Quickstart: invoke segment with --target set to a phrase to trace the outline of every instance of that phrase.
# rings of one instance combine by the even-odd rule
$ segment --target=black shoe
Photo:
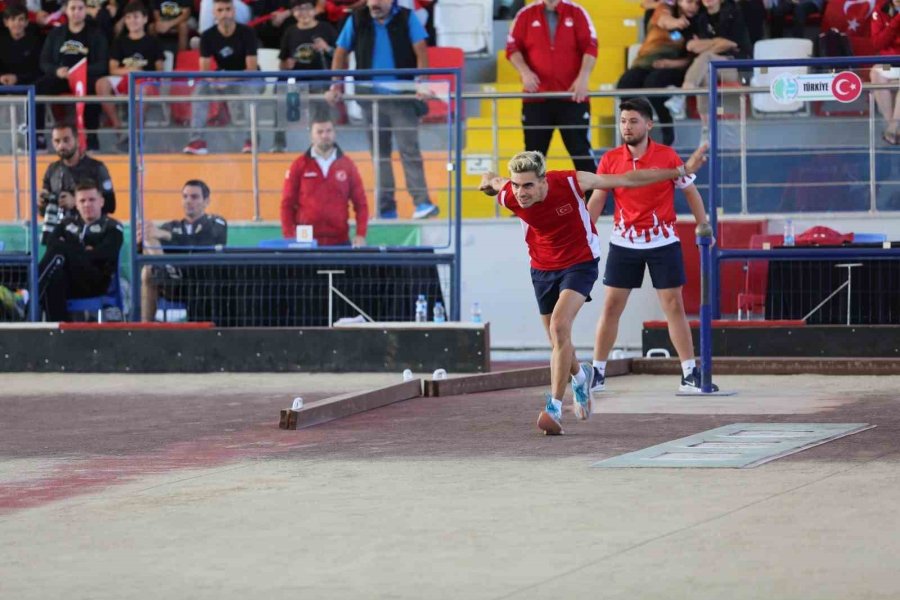
[[[679,389],[680,392],[689,393],[702,393],[701,386],[702,378],[700,369],[695,366],[690,375],[682,377]],[[711,392],[718,392],[719,388],[714,384],[711,384]]]
[[[601,374],[599,370],[595,367],[593,367],[593,373],[592,384],[590,389],[591,393],[596,393],[601,392],[605,390],[605,375]]]

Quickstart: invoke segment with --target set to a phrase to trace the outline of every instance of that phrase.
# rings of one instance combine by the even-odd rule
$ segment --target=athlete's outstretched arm
[[[684,174],[678,169],[645,169],[634,171],[619,175],[611,175],[607,174],[601,175],[581,171],[577,172],[578,183],[583,191],[601,189],[609,190],[619,187],[628,188],[639,187],[692,174],[699,170],[705,162],[707,146],[703,143],[684,164]]]
[[[479,189],[488,196],[495,196],[501,191],[508,181],[508,179],[499,176],[492,172],[488,172],[483,175]]]

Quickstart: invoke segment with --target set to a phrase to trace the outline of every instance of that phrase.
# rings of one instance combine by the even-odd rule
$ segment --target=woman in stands
[[[873,14],[871,24],[871,34],[874,48],[880,55],[895,56],[900,55],[900,0],[887,0]],[[900,134],[898,134],[898,125],[900,125],[900,93],[894,93],[896,97],[892,100],[892,92],[888,90],[880,90],[875,92],[876,103],[886,123],[882,138],[890,145],[900,145]],[[900,80],[900,65],[878,65],[871,68],[871,82],[876,83],[887,83],[896,86]]]
[[[645,38],[632,65],[621,77],[617,84],[617,89],[660,88],[681,86],[691,59],[686,49],[685,33],[690,27],[691,21],[700,11],[700,0],[679,0],[673,5],[660,1],[653,12]],[[673,117],[666,105],[667,97],[658,96],[649,98],[656,113],[664,145],[671,145],[674,141]]]

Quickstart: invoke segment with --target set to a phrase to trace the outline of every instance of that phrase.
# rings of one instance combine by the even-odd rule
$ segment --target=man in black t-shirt
[[[146,222],[139,240],[142,244],[142,253],[147,254],[212,251],[219,249],[227,244],[227,222],[223,217],[205,212],[210,205],[210,190],[206,183],[200,180],[189,180],[184,185],[182,191],[182,201],[185,219],[169,221],[158,227],[151,222]],[[141,307],[142,321],[152,321],[156,313],[160,285],[165,282],[179,282],[185,279],[183,270],[171,265],[162,266],[145,266],[142,270]],[[173,297],[179,295],[175,285],[171,285],[164,296],[172,300],[189,298]],[[190,273],[195,283],[202,270],[193,269]]]
[[[0,85],[10,86],[15,85],[29,85],[42,76],[39,63],[41,50],[41,43],[36,34],[28,28],[28,17],[26,9],[22,6],[13,4],[7,7],[3,12],[3,21],[6,31],[0,32]]]
[[[251,28],[235,21],[233,0],[215,0],[213,9],[217,25],[201,33],[199,71],[210,71],[213,58],[218,71],[240,72],[245,71],[257,71],[257,40],[255,34]],[[192,112],[192,132],[190,141],[183,151],[188,154],[203,155],[208,153],[207,145],[201,135],[207,124],[208,102],[194,102]],[[246,86],[204,82],[197,82],[197,94],[212,93],[228,93],[239,94],[245,91],[255,89]],[[244,102],[227,102],[230,113],[235,115],[244,110]],[[251,143],[248,136],[241,151],[248,154],[251,150]]]
[[[142,2],[136,0],[129,3],[124,9],[123,18],[126,28],[113,42],[110,54],[109,67],[110,75],[97,80],[96,92],[99,96],[128,94],[128,73],[135,71],[159,71],[163,69],[164,56],[158,39],[145,33],[148,20],[148,10]],[[104,112],[113,128],[120,129],[122,124],[118,114],[117,105],[105,102],[102,106]],[[127,151],[128,145],[127,133],[119,132],[117,147],[123,151]]]
[[[74,66],[83,58],[87,58],[88,92],[95,89],[97,80],[108,72],[108,45],[101,31],[94,24],[86,22],[86,7],[85,0],[67,0],[64,7],[68,25],[58,27],[51,31],[44,44],[40,59],[41,68],[44,74],[35,84],[37,95],[51,95],[68,94],[70,91],[68,79],[69,69]],[[100,107],[95,103],[85,103],[85,125],[88,130],[87,143],[89,150],[96,150],[99,146],[96,131],[99,125]],[[45,137],[42,131],[45,123],[45,105],[38,103],[36,111],[36,124],[38,132],[38,148],[46,147]]]
[[[193,0],[153,0],[154,22],[152,26],[154,34],[159,37],[168,50],[178,51],[187,50],[190,27],[188,22],[192,13],[193,5]],[[177,46],[173,47],[172,41],[177,41]]]

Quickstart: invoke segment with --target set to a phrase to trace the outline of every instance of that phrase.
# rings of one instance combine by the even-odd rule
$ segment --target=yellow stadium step
[[[604,47],[613,47],[622,46],[626,47],[639,41],[639,26],[641,22],[640,18],[628,16],[611,16],[600,19],[595,18],[594,25],[597,33],[598,45]]]
[[[593,2],[582,2],[581,5],[585,7],[595,22],[601,20],[597,17],[604,17],[627,16],[631,17],[642,18],[644,13],[640,0],[597,0]]]

